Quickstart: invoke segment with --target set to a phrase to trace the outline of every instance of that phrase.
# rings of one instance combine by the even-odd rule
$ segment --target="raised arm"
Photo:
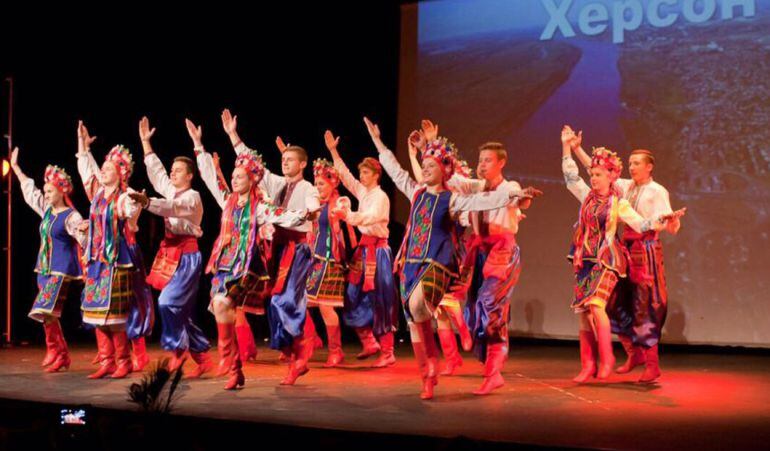
[[[147,117],[143,117],[139,123],[139,133],[144,153],[144,161],[147,171],[148,178],[155,191],[168,199],[173,199],[176,193],[176,189],[172,185],[165,167],[152,148],[150,140],[157,129],[151,128]]]
[[[351,192],[354,196],[360,200],[360,198],[366,191],[365,187],[361,184],[359,180],[355,178],[346,165],[340,155],[338,149],[339,137],[335,138],[331,131],[327,130],[324,135],[325,144],[331,155],[333,162],[335,168],[339,174],[341,182],[346,189]]]
[[[408,137],[408,150],[411,167],[415,180],[418,184],[422,182],[422,169],[417,155],[419,151],[425,144],[425,139],[423,134],[419,131],[414,130]]]
[[[221,115],[223,127],[229,138],[237,155],[249,152],[252,150],[242,141],[236,131],[237,125],[237,116],[232,115],[229,109],[225,109]],[[274,174],[265,167],[264,176],[258,185],[273,199],[283,188],[286,182],[283,176],[279,176]],[[276,141],[282,153],[282,147],[283,143],[280,137]]]
[[[46,208],[45,202],[43,194],[35,185],[34,180],[26,176],[21,169],[18,163],[18,155],[19,149],[17,147],[13,149],[11,156],[11,167],[20,182],[23,197],[26,203],[41,217],[44,215]]]
[[[89,201],[91,201],[93,197],[101,186],[98,176],[99,172],[99,167],[90,151],[90,146],[96,139],[96,137],[91,137],[83,121],[79,121],[77,130],[78,142],[77,165],[79,174]]]
[[[578,201],[582,203],[590,192],[590,187],[580,177],[577,165],[573,159],[571,153],[570,141],[574,133],[566,125],[562,131],[561,137],[562,145],[562,169],[565,182],[568,190],[576,197]]]
[[[574,131],[569,125],[565,125],[563,129],[562,133],[567,135],[568,143],[571,150],[575,155],[580,163],[587,169],[589,169],[591,165],[591,157],[582,147],[582,130],[576,133]]]
[[[219,186],[217,171],[212,155],[205,151],[202,141],[202,126],[196,126],[190,119],[185,119],[186,128],[193,143],[197,164],[202,180],[216,201],[220,208],[224,209],[227,197],[230,193],[226,186]]]
[[[408,197],[410,201],[418,187],[417,182],[409,176],[409,173],[401,167],[394,154],[383,143],[380,136],[380,131],[377,125],[371,122],[368,118],[363,118],[369,134],[379,153],[379,160],[385,171],[390,177],[398,189]]]
[[[222,125],[224,130],[228,136],[236,154],[240,154],[240,149],[239,144],[243,143],[239,136],[237,132],[237,115],[232,115],[229,109],[225,108],[221,114]]]

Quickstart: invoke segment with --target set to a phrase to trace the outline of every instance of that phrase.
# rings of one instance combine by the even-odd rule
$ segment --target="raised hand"
[[[570,142],[570,147],[572,151],[576,150],[582,146],[582,130],[581,130],[575,135],[574,135]]]
[[[11,167],[15,170],[19,168],[18,161],[18,156],[19,148],[15,147],[12,152],[11,155],[11,159],[10,163]]]
[[[277,147],[280,153],[281,152],[282,153],[287,149],[288,145],[284,143],[284,142],[280,136],[277,136],[275,142]]]
[[[569,125],[564,125],[561,132],[561,140],[562,144],[571,148],[571,144],[576,137],[575,133]]]
[[[78,123],[78,127],[77,131],[78,141],[84,151],[88,151],[90,149],[90,145],[98,138],[96,137],[91,137],[89,133],[87,128],[81,119]]]
[[[226,108],[222,111],[221,117],[223,128],[228,135],[235,133],[237,128],[237,115],[233,116],[230,111],[230,110]]]
[[[150,140],[154,134],[156,130],[155,128],[150,128],[149,119],[145,116],[143,116],[139,123],[139,130],[140,140],[143,142]]]
[[[438,136],[439,129],[438,124],[433,124],[429,119],[423,119],[421,122],[421,127],[424,137],[428,142],[436,140]]]
[[[411,151],[411,147],[414,147],[414,151],[416,155],[417,150],[421,150],[425,146],[427,142],[426,136],[423,131],[418,131],[416,130],[411,132],[408,138],[408,141],[410,145],[410,153]]]
[[[335,138],[333,134],[330,130],[326,130],[324,134],[324,138],[325,144],[328,150],[333,153],[337,151],[337,149],[339,142],[339,137]]]
[[[198,148],[202,147],[202,126],[196,126],[190,119],[185,119],[185,122],[188,133],[194,144],[194,147]]]
[[[364,117],[364,121],[368,131],[373,141],[377,142],[381,141],[381,136],[380,131],[378,126],[372,122],[366,117]]]

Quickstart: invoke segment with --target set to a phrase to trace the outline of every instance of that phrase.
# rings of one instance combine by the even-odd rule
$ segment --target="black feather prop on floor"
[[[176,398],[175,394],[183,375],[183,365],[171,373],[168,369],[169,359],[160,359],[146,372],[140,382],[131,384],[128,390],[129,397],[129,401],[137,404],[144,412],[165,413],[169,413]]]

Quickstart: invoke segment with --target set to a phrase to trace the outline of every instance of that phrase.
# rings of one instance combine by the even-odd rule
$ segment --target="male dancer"
[[[298,378],[309,371],[307,364],[314,350],[315,332],[312,320],[306,321],[306,282],[312,262],[312,251],[307,241],[308,234],[312,229],[312,224],[308,221],[293,227],[275,226],[272,245],[273,252],[271,274],[274,284],[268,315],[271,332],[270,347],[291,355],[288,373],[280,385],[293,385]],[[300,146],[281,147],[283,176],[276,175],[266,169],[259,185],[275,203],[278,207],[308,214],[311,219],[321,208],[319,194],[316,188],[302,177],[308,161],[307,152]],[[251,151],[240,138],[237,132],[237,118],[225,108],[221,117],[224,130],[228,135],[236,153],[240,155]]]
[[[203,264],[202,258],[198,248],[197,238],[203,235],[200,225],[204,213],[200,194],[191,188],[195,165],[191,158],[180,156],[175,158],[169,175],[153,149],[150,141],[156,130],[150,127],[148,117],[143,117],[139,124],[139,132],[144,152],[144,159],[148,177],[154,189],[161,194],[162,198],[149,198],[143,193],[130,193],[131,197],[152,213],[164,217],[165,235],[146,281],[161,292],[158,301],[162,322],[161,347],[173,354],[168,370],[174,371],[181,366],[187,351],[199,366],[187,377],[197,377],[214,367],[208,354],[210,345],[202,331],[192,320]]]

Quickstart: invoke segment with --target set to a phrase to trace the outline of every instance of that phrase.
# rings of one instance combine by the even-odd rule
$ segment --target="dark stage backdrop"
[[[247,10],[231,10],[227,5],[212,11],[189,6],[169,11],[139,6],[94,17],[94,13],[56,6],[42,14],[31,12],[3,14],[0,44],[0,75],[14,77],[14,144],[20,147],[20,165],[40,186],[44,167],[50,163],[65,167],[76,182],[76,120],[83,119],[97,139],[92,150],[99,163],[112,146],[121,142],[132,150],[136,168],[130,186],[152,192],[146,177],[138,131],[138,120],[146,114],[157,131],[152,144],[168,168],[175,155],[192,155],[192,148],[183,123],[185,116],[202,125],[206,149],[220,153],[223,169],[229,176],[235,155],[221,127],[220,111],[227,106],[238,116],[239,132],[246,143],[264,155],[270,168],[279,172],[280,156],[274,144],[276,135],[308,149],[311,159],[329,156],[323,144],[323,132],[328,128],[341,136],[341,150],[352,166],[367,155],[377,156],[361,119],[365,114],[381,123],[389,142],[395,138],[398,71],[399,10],[396,2],[296,2],[276,8],[257,1]],[[24,204],[18,183],[14,183],[13,323],[15,339],[41,341],[42,329],[25,316],[36,292],[33,269],[39,244],[38,231],[39,218]],[[199,243],[206,259],[217,232],[220,211],[203,184],[197,179],[193,187],[201,192],[206,208],[203,225],[205,235]],[[163,232],[162,220],[147,214],[141,216],[139,237],[147,262],[151,262]],[[197,315],[212,337],[215,329],[213,317],[207,312],[209,277],[202,279]],[[64,316],[65,328],[72,330],[79,328],[78,300],[71,299]],[[79,188],[72,199],[82,215],[87,215],[88,202]],[[263,321],[254,321],[260,335],[267,336]],[[2,112],[7,98],[6,83],[2,90]],[[70,336],[92,339],[91,335],[83,331]],[[399,237],[402,229],[395,223],[393,230]],[[5,235],[5,207],[1,226]],[[5,111],[0,127],[5,132]],[[304,175],[312,181],[310,167]]]
[[[579,205],[563,186],[559,131],[564,123],[584,132],[584,148],[606,146],[618,151],[625,161],[633,148],[649,148],[657,155],[655,179],[669,189],[674,208],[689,207],[679,235],[663,237],[669,288],[669,315],[663,342],[770,347],[770,143],[770,0],[519,0],[444,0],[403,7],[398,141],[387,143],[397,147],[406,162],[406,137],[424,116],[433,119],[475,167],[478,146],[485,141],[502,141],[509,149],[508,177],[543,188],[545,196],[534,203],[520,227],[523,269],[512,303],[514,334],[539,337],[575,337],[578,323],[569,309],[573,283],[572,269],[565,258]]]

